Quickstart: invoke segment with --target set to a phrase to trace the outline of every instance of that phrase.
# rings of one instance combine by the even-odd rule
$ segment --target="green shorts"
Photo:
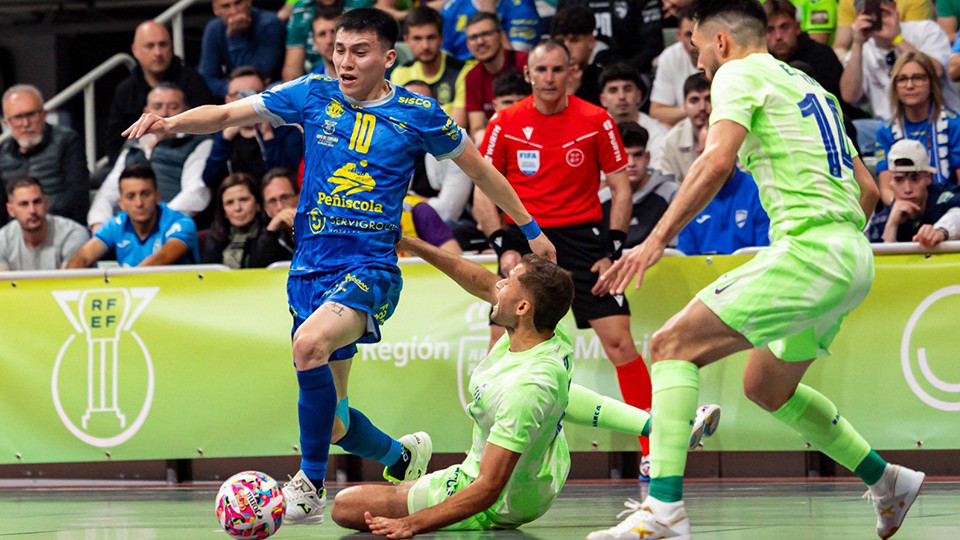
[[[829,354],[828,348],[839,331],[842,319],[865,299],[872,283],[874,272],[872,249],[865,236],[853,226],[838,224],[813,229],[800,235],[781,238],[744,265],[722,276],[697,294],[698,298],[726,324],[741,333],[757,348],[769,347],[775,356],[786,361],[804,361]]]
[[[408,492],[407,502],[409,514],[437,505],[468,485],[471,480],[462,473],[459,465],[455,465],[443,470],[434,472],[418,479]],[[491,512],[487,510],[459,522],[443,528],[442,530],[488,530],[501,527],[496,527],[493,522]]]

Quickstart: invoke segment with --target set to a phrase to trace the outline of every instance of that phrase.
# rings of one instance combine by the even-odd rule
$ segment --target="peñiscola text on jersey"
[[[275,127],[287,124],[300,124],[304,129],[305,159],[303,181],[294,227],[296,248],[289,272],[294,275],[343,269],[360,264],[396,264],[397,257],[394,246],[401,234],[402,204],[417,158],[427,152],[440,159],[457,158],[466,145],[458,125],[433,100],[392,85],[387,95],[375,101],[358,102],[342,94],[337,80],[321,75],[307,75],[268,90],[253,98],[254,109]]]
[[[769,216],[771,242],[787,235],[796,235],[819,225],[847,222],[862,230],[866,218],[858,202],[860,191],[852,170],[855,151],[844,130],[838,100],[810,77],[767,54],[755,53],[745,58],[728,62],[720,67],[714,76],[711,89],[712,110],[710,126],[721,120],[732,120],[749,130],[739,152],[740,161],[752,174],[758,186],[761,203]]]

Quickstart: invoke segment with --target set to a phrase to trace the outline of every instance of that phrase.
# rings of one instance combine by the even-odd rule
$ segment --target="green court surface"
[[[0,538],[74,540],[230,539],[218,527],[213,512],[215,485],[169,487],[161,484],[126,487],[104,483],[85,486],[76,484],[55,488],[6,481],[0,488]],[[686,486],[687,509],[692,518],[694,537],[699,540],[720,540],[865,539],[874,538],[875,515],[871,503],[860,498],[865,488],[854,482],[727,482],[693,482]],[[526,538],[543,540],[584,538],[589,531],[613,525],[626,497],[639,498],[637,484],[621,483],[576,483],[568,485],[547,515],[517,531],[438,533],[423,538],[477,539],[502,538]],[[896,539],[960,539],[960,482],[928,481]],[[352,534],[328,521],[321,526],[280,528],[274,539],[375,538],[368,534]]]

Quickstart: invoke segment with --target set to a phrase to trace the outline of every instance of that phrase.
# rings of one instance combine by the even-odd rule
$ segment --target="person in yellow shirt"
[[[859,12],[863,10],[864,0],[839,0],[837,16],[837,26],[833,46],[838,56],[843,59],[849,50],[853,40],[852,25],[856,19]],[[896,0],[897,9],[900,15],[900,22],[928,20],[934,19],[934,12],[931,0]]]

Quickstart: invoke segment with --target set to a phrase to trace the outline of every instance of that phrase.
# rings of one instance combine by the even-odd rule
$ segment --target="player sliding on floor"
[[[220,106],[202,106],[167,119],[146,113],[122,134],[134,140],[148,134],[184,133],[207,134],[233,126],[247,126],[268,121],[274,126],[301,124],[305,137],[305,169],[302,193],[294,222],[296,242],[288,284],[289,307],[294,319],[293,354],[300,391],[298,406],[302,468],[283,490],[287,503],[284,524],[321,523],[326,502],[323,484],[331,439],[348,452],[384,463],[386,476],[394,481],[417,478],[425,472],[432,446],[425,433],[410,434],[397,442],[378,429],[360,412],[348,406],[346,392],[350,363],[359,343],[380,341],[380,326],[393,314],[403,284],[394,246],[400,236],[402,202],[417,158],[428,152],[440,159],[453,159],[484,193],[521,226],[533,252],[555,260],[555,249],[530,216],[507,181],[483,157],[436,102],[392,85],[383,76],[396,60],[397,23],[389,14],[376,9],[355,9],[337,18],[333,60],[338,78],[307,75],[257,95]],[[335,416],[339,430],[333,435]]]
[[[645,412],[570,383],[572,343],[564,325],[559,322],[571,307],[575,287],[570,273],[536,255],[526,255],[504,280],[478,265],[434,247],[421,240],[402,238],[399,249],[419,256],[449,276],[469,293],[493,305],[492,320],[507,330],[471,375],[469,389],[474,398],[467,411],[474,421],[473,443],[463,463],[396,486],[362,485],[338,492],[330,515],[338,525],[401,539],[439,529],[474,530],[515,528],[543,516],[560,491],[569,472],[570,460],[561,420],[647,436],[650,432],[650,417]],[[687,446],[695,449],[701,437],[713,434],[719,420],[719,407],[703,406],[691,431],[687,425]]]
[[[694,0],[693,9],[697,23],[693,40],[699,51],[699,66],[712,80],[712,111],[706,149],[691,168],[669,209],[645,242],[615,264],[602,278],[608,289],[621,294],[635,275],[638,288],[646,270],[661,258],[666,244],[716,195],[736,163],[737,152],[758,183],[762,205],[770,217],[771,245],[748,263],[713,282],[654,335],[651,342],[653,397],[652,469],[649,495],[638,510],[613,529],[591,533],[588,539],[689,539],[690,527],[681,496],[686,456],[686,430],[696,410],[700,368],[741,350],[750,349],[743,382],[746,395],[817,448],[852,471],[868,485],[878,516],[877,533],[884,539],[896,533],[923,483],[924,474],[886,463],[838,412],[832,401],[799,381],[815,358],[826,355],[844,317],[865,299],[874,275],[872,250],[861,230],[879,197],[876,185],[845,134],[838,101],[813,80],[767,54],[764,10],[756,0]]]

